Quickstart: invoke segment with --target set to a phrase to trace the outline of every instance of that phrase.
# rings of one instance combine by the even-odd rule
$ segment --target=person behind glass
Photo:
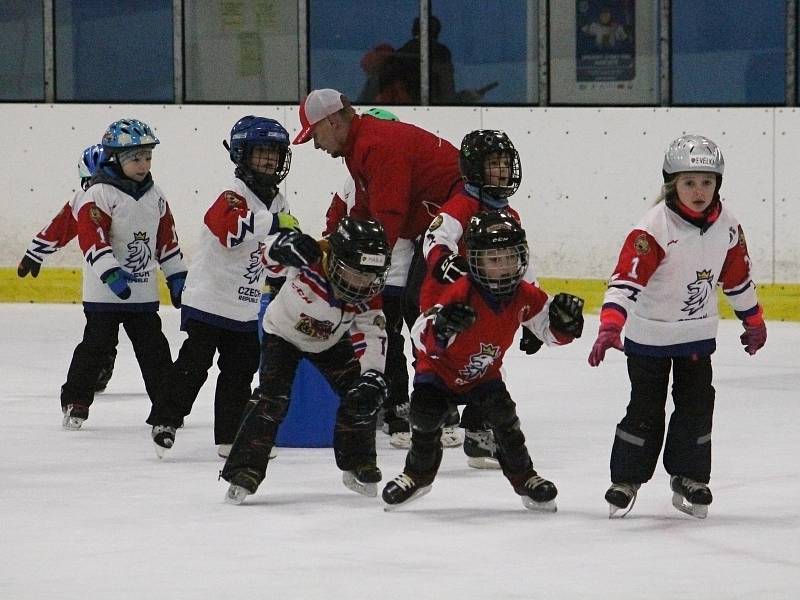
[[[172,214],[163,192],[154,183],[150,172],[153,149],[159,142],[148,125],[136,119],[121,119],[110,124],[102,139],[105,159],[75,206],[79,244],[85,259],[83,278],[83,304],[87,322],[82,340],[75,349],[66,379],[60,391],[64,429],[78,430],[88,417],[94,394],[94,388],[105,360],[116,346],[119,326],[123,326],[132,344],[151,403],[156,401],[165,375],[172,362],[168,342],[162,331],[158,315],[159,297],[156,267],[160,266],[166,277],[172,303],[178,308],[187,270],[184,264]]]
[[[255,493],[264,478],[278,429],[288,413],[291,387],[300,360],[306,358],[317,368],[341,400],[336,415],[333,442],[336,465],[341,471],[344,485],[357,493],[374,497],[382,474],[377,465],[375,445],[375,422],[378,409],[386,394],[387,386],[383,376],[385,356],[385,321],[378,296],[382,292],[390,264],[391,252],[382,226],[374,220],[361,220],[346,216],[339,221],[336,231],[319,243],[321,257],[307,262],[290,276],[267,307],[263,320],[264,333],[258,386],[255,390],[220,477],[230,483],[225,500],[240,505],[248,495]],[[365,350],[360,360],[355,353],[353,339],[358,335]]]
[[[503,359],[520,325],[531,329],[547,345],[563,345],[580,336],[583,328],[582,299],[566,294],[559,294],[551,300],[543,290],[523,280],[528,267],[529,253],[525,232],[515,217],[505,210],[479,212],[471,217],[464,237],[469,273],[442,289],[436,304],[420,315],[412,331],[417,352],[411,407],[412,441],[403,472],[385,486],[382,496],[389,510],[428,493],[438,470],[442,456],[441,429],[449,410],[449,404],[477,404],[477,411],[492,430],[499,449],[498,459],[504,474],[527,509],[555,511],[556,486],[536,473],[526,445],[514,403],[506,389],[501,370]]]
[[[403,104],[420,104],[420,50],[421,44],[420,21],[417,17],[412,24],[412,39],[384,58],[380,66],[379,91],[374,100],[379,102]],[[454,71],[451,52],[448,47],[438,41],[441,30],[441,22],[436,16],[429,16],[430,96],[431,102],[438,103],[450,100],[455,96]]]
[[[76,192],[71,200],[65,204],[46,227],[36,234],[29,245],[18,266],[17,273],[19,277],[23,278],[29,274],[34,278],[38,277],[41,266],[45,259],[59,250],[77,236],[77,222],[73,213],[76,201],[88,187],[90,179],[96,172],[104,157],[102,145],[96,144],[86,148],[82,153],[78,165],[78,171],[80,179],[81,191]],[[106,388],[112,375],[116,358],[116,352],[117,340],[114,344],[101,369],[94,387],[94,393],[102,393]]]
[[[719,197],[724,168],[723,154],[714,142],[700,135],[684,135],[671,143],[663,159],[663,187],[657,205],[650,209],[625,239],[600,312],[600,329],[588,359],[591,366],[599,366],[609,348],[625,351],[631,387],[630,399],[624,419],[617,425],[610,463],[612,484],[605,495],[610,515],[633,507],[639,487],[652,478],[664,438],[664,419],[670,372],[673,378],[672,395],[675,407],[667,429],[663,462],[670,479],[674,507],[695,517],[705,518],[713,496],[708,486],[711,469],[711,434],[715,392],[712,381],[711,355],[715,350],[719,318],[715,288],[719,285],[745,327],[740,341],[751,356],[765,344],[767,333],[750,270],[751,263],[741,224]],[[624,346],[620,336],[625,327]]]
[[[292,143],[304,144],[313,138],[315,148],[323,150],[333,158],[343,157],[349,172],[355,183],[355,199],[351,214],[358,218],[373,218],[384,227],[389,245],[398,252],[397,261],[406,259],[406,253],[398,251],[397,244],[406,244],[405,240],[417,240],[426,230],[435,214],[448,198],[463,186],[458,168],[458,151],[452,144],[425,130],[411,124],[356,115],[346,96],[333,89],[313,90],[299,107],[302,128]],[[409,431],[407,420],[401,416],[408,404],[408,386],[398,369],[391,387],[390,410],[383,416],[390,436]],[[402,268],[408,272],[403,295],[403,317],[410,328],[419,313],[418,304],[419,287],[425,268],[414,269],[414,263],[423,263],[418,243],[411,264]],[[390,311],[387,315],[389,331],[398,332],[403,328],[399,316]]]
[[[288,133],[278,121],[267,118],[249,115],[238,120],[231,129],[229,142],[223,142],[235,167],[233,181],[221,191],[205,214],[198,254],[187,277],[182,297],[181,328],[187,336],[168,375],[160,401],[155,403],[147,422],[152,426],[152,437],[158,458],[174,445],[176,429],[190,413],[217,352],[219,371],[216,383],[214,405],[214,436],[221,457],[227,456],[251,393],[251,383],[259,363],[258,313],[265,272],[262,256],[265,246],[276,239],[280,231],[297,233],[297,221],[289,212],[288,203],[277,188],[290,171],[291,155]]]
[[[443,289],[469,273],[463,237],[471,218],[479,212],[487,210],[503,210],[519,221],[519,214],[509,204],[509,198],[520,188],[522,172],[519,154],[506,133],[496,130],[475,130],[464,136],[459,153],[460,172],[465,183],[464,188],[447,201],[432,222],[423,239],[423,251],[427,264],[427,275],[422,286],[420,308],[426,310],[437,303]],[[481,416],[476,410],[478,403],[467,403],[461,418],[461,427],[465,429],[464,450],[468,458],[468,465],[474,468],[499,468],[496,445],[491,431],[483,425]],[[542,343],[529,328],[523,328],[520,349],[531,355],[538,351]],[[537,285],[531,264],[524,280]]]

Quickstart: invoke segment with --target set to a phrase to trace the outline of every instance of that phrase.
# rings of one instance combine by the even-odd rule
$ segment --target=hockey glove
[[[29,272],[33,278],[38,276],[41,265],[41,263],[34,260],[26,254],[23,257],[18,266],[17,272],[19,277],[24,278]]]
[[[588,361],[590,365],[594,367],[599,365],[603,361],[606,351],[610,348],[614,348],[621,351],[623,350],[623,345],[621,339],[621,329],[618,325],[612,324],[601,325],[596,340],[593,345]]]
[[[132,277],[130,274],[118,267],[106,272],[101,279],[112,291],[116,295],[121,299],[126,300],[131,296],[131,290],[128,284],[128,280]]]
[[[467,261],[463,256],[455,254],[451,254],[442,257],[435,265],[433,271],[433,275],[438,282],[448,284],[453,283],[468,273],[469,268]]]
[[[439,309],[434,319],[433,328],[438,338],[444,342],[451,336],[463,331],[473,325],[476,319],[476,314],[473,308],[467,305],[460,303],[454,303],[443,306]]]
[[[746,320],[742,322],[745,330],[740,336],[740,340],[745,350],[749,355],[753,355],[766,344],[767,336],[767,329],[764,321],[761,318],[759,322],[748,324]]]
[[[388,394],[388,388],[387,383],[382,374],[375,370],[371,369],[361,374],[344,398],[346,410],[358,420],[364,420],[371,419],[385,400]]]
[[[297,231],[285,230],[280,232],[269,250],[269,257],[283,265],[298,268],[315,263],[321,259],[321,252],[317,241],[309,235],[301,233]]]
[[[186,270],[167,277],[167,282],[169,289],[171,302],[175,308],[181,308],[181,302],[182,292],[184,288],[186,277],[188,273]]]
[[[568,342],[573,339],[581,337],[584,323],[582,312],[584,304],[584,300],[571,294],[559,293],[553,299],[550,304],[548,312],[551,330],[558,335],[556,337],[566,338]]]
[[[532,355],[539,351],[543,344],[543,341],[538,338],[531,330],[526,327],[522,327],[522,336],[520,340],[519,348],[528,355]]]

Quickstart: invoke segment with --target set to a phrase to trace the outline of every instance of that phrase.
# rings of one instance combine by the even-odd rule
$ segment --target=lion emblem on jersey
[[[125,262],[125,268],[132,273],[137,273],[145,271],[152,259],[152,250],[150,245],[150,241],[146,232],[134,232],[134,240],[127,244],[128,256]]]
[[[684,306],[681,310],[690,316],[694,315],[705,308],[709,297],[713,292],[714,276],[710,270],[704,270],[702,271],[696,271],[696,280],[687,286],[687,290],[689,295],[688,299],[684,302]]]
[[[332,333],[334,325],[331,321],[321,321],[304,313],[300,313],[300,318],[295,325],[295,329],[305,335],[313,338],[325,340],[329,339]]]
[[[461,377],[455,381],[462,385],[468,382],[476,380],[484,376],[489,367],[498,359],[501,353],[500,347],[492,344],[488,344],[480,343],[480,351],[470,356],[468,364],[458,371]]]
[[[264,266],[261,260],[265,244],[259,241],[257,249],[250,253],[247,269],[243,276],[251,286],[258,283],[264,270]]]

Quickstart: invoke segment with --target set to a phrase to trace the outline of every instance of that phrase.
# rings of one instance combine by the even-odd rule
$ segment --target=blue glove
[[[128,280],[133,276],[117,266],[106,273],[100,278],[112,291],[116,295],[121,299],[126,300],[131,296],[131,290],[128,284]]]
[[[181,308],[181,298],[185,283],[186,277],[188,273],[186,270],[182,272],[176,273],[166,278],[169,289],[171,302],[175,308]]]

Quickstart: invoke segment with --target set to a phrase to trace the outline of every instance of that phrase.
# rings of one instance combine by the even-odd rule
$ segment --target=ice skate
[[[606,492],[605,499],[609,505],[609,518],[621,518],[628,514],[635,504],[637,494],[640,484],[636,483],[613,483]],[[615,514],[622,509],[626,511],[619,515]]]
[[[351,471],[343,471],[342,480],[344,485],[349,489],[364,496],[373,497],[377,497],[377,484],[382,478],[382,474],[379,468],[373,464],[366,464],[358,467]]]
[[[500,469],[500,465],[497,453],[497,444],[495,443],[493,434],[491,430],[466,430],[463,445],[464,452],[467,457],[467,462],[468,466],[478,469]]]
[[[86,406],[78,404],[69,404],[62,407],[63,418],[62,423],[63,430],[68,430],[75,431],[80,429],[84,421],[88,418],[89,408]]]
[[[176,428],[171,426],[163,425],[154,425],[151,433],[156,454],[159,459],[163,459],[166,451],[173,447],[175,439]]]
[[[703,519],[707,518],[708,506],[712,503],[713,497],[711,492],[706,483],[698,482],[687,477],[675,476],[671,476],[670,482],[670,486],[673,492],[672,503],[675,508],[680,511],[696,518]]]
[[[523,505],[529,510],[545,512],[557,512],[557,507],[555,501],[558,492],[556,486],[551,482],[536,474],[534,474],[526,480],[522,486],[515,487],[515,491],[521,496]]]
[[[384,511],[388,512],[407,505],[430,492],[432,486],[432,482],[425,485],[421,485],[420,478],[415,479],[407,473],[403,472],[385,486],[382,493],[382,497],[385,503]]]
[[[464,441],[464,436],[461,429],[457,426],[445,426],[442,430],[441,439],[443,447],[450,448],[461,446]]]
[[[230,485],[226,493],[225,501],[230,504],[237,505],[242,504],[248,495],[254,494],[263,478],[258,476],[254,470],[250,469],[246,469],[235,474],[229,480]]]
[[[392,447],[399,449],[409,449],[411,446],[411,432],[406,431],[404,432],[396,432],[391,434],[389,442]]]

